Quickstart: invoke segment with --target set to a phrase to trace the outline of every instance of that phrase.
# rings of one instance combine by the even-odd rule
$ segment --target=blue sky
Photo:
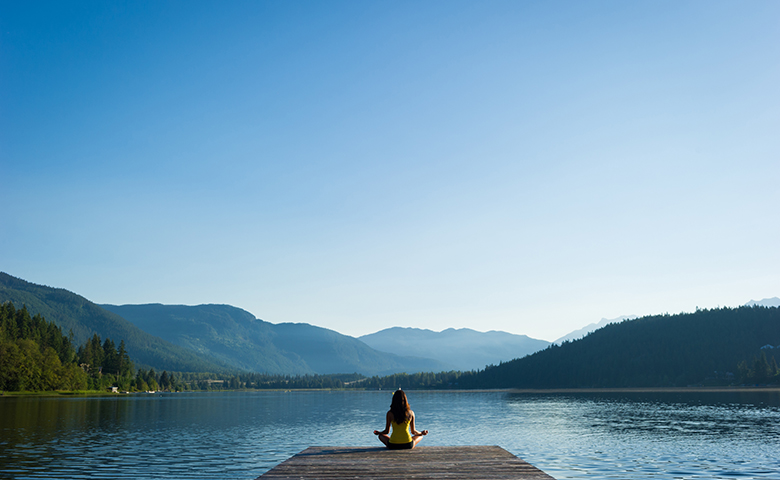
[[[551,340],[599,319],[739,305],[751,300],[780,295],[780,134],[780,2],[442,2],[94,2],[2,2],[0,17],[0,270],[32,282],[65,288],[98,303],[232,304],[270,322],[308,322],[354,336],[392,327],[496,329]]]

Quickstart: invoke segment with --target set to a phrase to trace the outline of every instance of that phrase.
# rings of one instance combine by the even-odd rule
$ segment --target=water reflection
[[[568,421],[566,428],[585,430],[590,434],[618,435],[622,437],[636,435],[651,437],[655,434],[667,439],[670,435],[695,437],[710,436],[719,439],[737,435],[742,441],[751,436],[766,438],[778,438],[778,413],[780,409],[780,392],[743,393],[697,392],[684,394],[659,392],[655,393],[617,393],[550,395],[507,394],[506,402],[518,409],[525,405],[533,405],[532,410],[538,412],[541,407],[554,422]]]
[[[390,392],[263,392],[255,393],[143,395],[90,398],[0,398],[0,478],[221,478],[252,479],[299,451],[311,445],[365,446],[378,444],[371,430],[384,427],[384,415],[390,403]],[[409,392],[409,398],[418,419],[418,428],[432,431],[421,445],[499,445],[559,478],[778,478],[780,442],[780,399],[776,393],[766,395],[674,394],[516,394],[501,392]]]
[[[548,465],[547,472],[562,478],[592,478],[593,473],[602,478],[778,478],[780,443],[780,409],[776,392],[755,395],[710,393],[677,393],[585,394],[552,396],[516,394],[507,396],[507,405],[516,411],[519,418],[534,414],[540,404],[550,412],[552,434],[545,428],[534,430],[526,458]]]

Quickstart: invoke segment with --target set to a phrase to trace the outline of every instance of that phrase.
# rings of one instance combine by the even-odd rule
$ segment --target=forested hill
[[[275,374],[327,374],[356,372],[366,375],[381,375],[399,372],[440,371],[447,368],[443,363],[427,358],[410,357],[378,352],[359,340],[334,331],[304,323],[290,323],[274,324],[255,318],[250,312],[228,305],[199,305],[195,306],[149,304],[145,305],[102,305],[107,309],[132,322],[141,329],[188,349],[216,357],[237,369]]]
[[[151,304],[116,306],[95,304],[70,291],[33,284],[0,272],[0,303],[10,301],[15,305],[26,306],[31,315],[40,314],[62,328],[64,332],[73,332],[74,341],[80,344],[95,334],[125,341],[128,353],[136,364],[161,370],[187,372],[221,372],[242,370],[288,375],[305,374],[360,373],[366,375],[381,375],[399,372],[440,371],[449,368],[441,362],[427,358],[395,355],[376,351],[357,339],[326,329],[307,324],[273,324],[257,319],[248,312],[228,305],[206,305],[192,306]]]
[[[19,307],[25,306],[31,315],[39,314],[58,325],[66,334],[73,333],[73,338],[77,345],[83,343],[96,333],[103,337],[109,337],[117,341],[124,340],[128,353],[134,362],[163,370],[196,372],[201,371],[221,372],[233,369],[218,360],[205,357],[145,332],[118,315],[108,311],[80,296],[67,290],[33,284],[0,272],[0,303],[11,302]]]
[[[589,334],[583,339],[552,346],[529,356],[487,368],[470,379],[470,387],[499,388],[562,388],[683,386],[702,383],[709,379],[727,380],[732,372],[738,380],[738,366],[742,361],[752,366],[753,359],[764,353],[773,364],[775,352],[780,353],[780,308],[752,307],[705,310],[674,315],[650,316],[609,325]]]

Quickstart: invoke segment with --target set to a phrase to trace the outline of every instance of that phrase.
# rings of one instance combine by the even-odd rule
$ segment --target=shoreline
[[[684,393],[703,392],[718,393],[741,392],[776,392],[780,393],[780,386],[760,386],[756,387],[740,386],[730,387],[726,386],[716,387],[703,387],[627,387],[605,388],[562,388],[540,389],[506,389],[512,393]]]
[[[569,394],[592,393],[760,393],[780,393],[780,386],[758,386],[754,387],[744,386],[697,387],[622,387],[523,389],[511,388],[489,389],[407,389],[407,391],[424,392],[441,392],[476,393],[503,392],[517,394]],[[55,391],[33,392],[14,392],[4,391],[0,393],[0,398],[27,397],[76,397],[119,396],[143,395],[147,392],[139,392],[119,393],[95,391]],[[154,392],[161,394],[190,393],[200,393],[209,394],[231,392],[285,392],[289,393],[296,392],[338,391],[353,392],[385,391],[383,390],[353,389],[346,388],[340,389],[318,389],[309,388],[305,389],[245,389],[208,391]]]
[[[4,391],[0,392],[0,398],[25,397],[55,397],[104,396],[121,395],[117,393],[97,391],[86,391],[80,390],[78,391]]]

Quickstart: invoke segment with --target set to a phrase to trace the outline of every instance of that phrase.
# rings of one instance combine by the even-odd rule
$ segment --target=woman
[[[390,408],[386,415],[386,428],[382,431],[376,431],[373,432],[388,449],[412,449],[424,436],[428,434],[428,430],[424,430],[420,432],[415,429],[415,414],[410,408],[406,395],[400,388],[393,395]],[[388,435],[392,424],[392,435]]]

